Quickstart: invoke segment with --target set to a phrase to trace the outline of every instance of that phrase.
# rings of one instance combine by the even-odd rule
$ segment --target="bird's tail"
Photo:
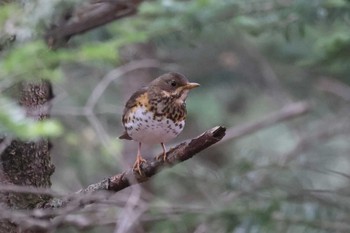
[[[119,139],[132,140],[132,139],[125,130],[124,133],[120,136],[118,137]]]

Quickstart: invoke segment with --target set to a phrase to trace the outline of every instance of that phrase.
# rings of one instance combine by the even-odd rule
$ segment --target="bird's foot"
[[[137,156],[137,158],[133,166],[133,170],[138,172],[141,176],[144,176],[144,174],[141,169],[141,164],[146,163],[148,162],[140,156]]]
[[[166,163],[168,162],[168,160],[166,152],[164,152],[164,153],[156,157],[157,160],[161,160]]]

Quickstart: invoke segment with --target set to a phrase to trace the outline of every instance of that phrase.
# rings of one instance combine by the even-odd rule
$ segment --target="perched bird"
[[[199,86],[199,84],[189,82],[185,76],[179,73],[171,72],[162,75],[154,80],[147,86],[140,89],[133,94],[127,102],[125,106],[122,118],[122,122],[126,131],[118,138],[123,139],[138,141],[138,150],[136,160],[133,167],[141,174],[140,165],[146,161],[141,154],[141,144],[161,144],[163,151],[162,160],[167,161],[165,143],[176,137],[184,129],[186,114],[186,100],[189,90]]]

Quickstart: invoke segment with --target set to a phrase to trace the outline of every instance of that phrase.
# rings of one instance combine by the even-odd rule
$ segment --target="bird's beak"
[[[184,89],[188,89],[189,90],[200,86],[200,84],[196,83],[192,82],[194,83],[187,83],[184,87]]]

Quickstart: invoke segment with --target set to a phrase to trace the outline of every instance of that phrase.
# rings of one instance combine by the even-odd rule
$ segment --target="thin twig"
[[[221,142],[221,143],[237,139],[257,131],[261,129],[269,127],[274,125],[280,122],[285,121],[304,114],[310,110],[310,105],[306,102],[298,102],[292,103],[287,105],[280,110],[257,121],[252,123],[248,123],[240,126],[231,128],[227,130],[226,136]]]
[[[349,102],[350,100],[350,86],[335,79],[327,78],[322,78],[317,84],[317,86],[319,90],[327,92],[339,97]]]
[[[301,136],[299,140],[293,149],[281,156],[280,166],[286,166],[290,162],[296,159],[302,153],[307,151],[314,146],[316,142],[318,143],[326,141],[337,136],[348,134],[350,133],[350,128],[349,119],[341,120],[338,117],[337,120],[339,122],[335,122],[332,124],[326,124],[325,122],[321,122],[320,126],[317,128],[316,132],[306,134]]]

